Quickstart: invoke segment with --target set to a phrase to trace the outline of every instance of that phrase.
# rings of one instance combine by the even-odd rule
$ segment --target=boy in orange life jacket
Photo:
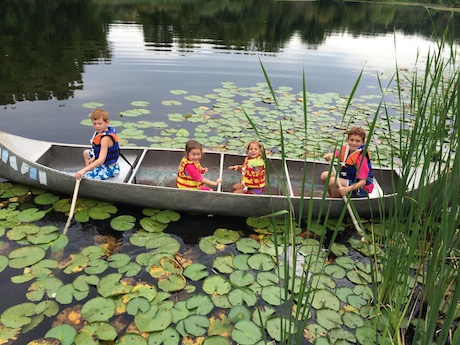
[[[77,172],[75,175],[76,180],[80,180],[82,177],[86,178],[102,180],[118,175],[120,172],[120,168],[117,162],[119,155],[119,149],[118,138],[115,129],[109,126],[108,112],[102,109],[95,109],[91,114],[91,119],[95,132],[91,140],[92,149],[84,150],[83,155],[85,163],[85,167]]]
[[[213,190],[207,186],[216,186],[223,181],[219,177],[216,181],[212,181],[203,177],[203,176],[209,169],[201,167],[200,160],[203,154],[202,149],[202,145],[198,142],[194,140],[189,140],[186,144],[185,151],[185,155],[180,162],[176,184],[178,188],[184,188],[209,191]]]
[[[263,157],[263,147],[261,143],[257,141],[251,141],[247,148],[247,156],[244,161],[243,165],[236,165],[227,167],[230,170],[241,171],[242,175],[242,179],[241,182],[237,183],[233,186],[233,192],[243,194],[262,194],[265,186],[265,163]]]
[[[374,189],[372,168],[369,155],[367,151],[363,153],[366,133],[361,127],[353,127],[348,132],[347,145],[343,146],[340,151],[335,151],[335,157],[340,157],[341,171],[340,169],[339,176],[342,188],[337,187],[336,179],[332,171],[328,184],[328,192],[331,197],[338,197],[346,195],[350,193],[351,197],[366,197]],[[324,171],[321,175],[322,182],[326,184],[329,175],[329,171]],[[329,153],[324,156],[325,161],[330,161],[334,153]]]

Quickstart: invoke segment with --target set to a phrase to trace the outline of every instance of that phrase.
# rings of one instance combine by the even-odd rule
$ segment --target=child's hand
[[[222,183],[222,179],[220,178],[219,177],[216,181],[216,185],[219,185],[217,184]]]
[[[328,153],[324,155],[324,159],[327,161],[330,161],[332,158],[333,154],[332,153]]]
[[[229,166],[228,168],[229,170],[233,170],[237,171],[239,168],[239,166],[237,165],[232,165],[234,166]]]
[[[207,168],[203,168],[203,174],[206,174],[208,172],[208,168],[206,167]]]

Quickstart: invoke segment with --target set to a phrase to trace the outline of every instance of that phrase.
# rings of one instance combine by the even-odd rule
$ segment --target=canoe
[[[297,218],[306,218],[309,214],[315,217],[326,215],[337,218],[344,210],[345,204],[343,199],[326,197],[326,191],[320,180],[321,172],[329,169],[328,163],[298,159],[267,158],[267,186],[263,195],[232,194],[232,185],[241,179],[240,173],[228,170],[231,165],[242,164],[244,156],[222,152],[205,152],[201,161],[202,166],[209,169],[206,177],[212,180],[222,177],[223,183],[214,192],[194,190],[177,189],[175,184],[179,162],[184,154],[182,150],[144,147],[121,147],[122,158],[118,159],[122,171],[119,176],[103,181],[84,179],[80,183],[79,197],[95,199],[136,206],[195,213],[242,217],[261,216],[284,210],[292,211]],[[40,188],[61,195],[72,195],[75,184],[74,173],[83,167],[82,151],[90,146],[48,142],[21,137],[0,131],[0,176],[11,181]],[[394,203],[398,186],[401,180],[400,171],[374,167],[375,183],[376,187],[368,198],[353,198],[351,202],[361,217],[376,217],[387,212]],[[415,181],[410,188],[417,188],[419,182]]]

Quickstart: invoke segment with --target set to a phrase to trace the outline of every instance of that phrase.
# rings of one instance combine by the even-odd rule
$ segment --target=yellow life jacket
[[[247,156],[243,164],[242,173],[242,183],[245,188],[265,188],[265,164],[256,167],[251,165],[251,161]],[[262,158],[258,156],[257,161],[258,161]]]
[[[178,188],[196,189],[200,189],[203,184],[202,182],[196,181],[194,180],[186,173],[185,168],[186,165],[191,164],[195,165],[198,170],[201,174],[204,173],[204,170],[198,161],[198,163],[196,163],[186,158],[187,157],[183,157],[180,163],[178,170],[178,172],[176,184]]]

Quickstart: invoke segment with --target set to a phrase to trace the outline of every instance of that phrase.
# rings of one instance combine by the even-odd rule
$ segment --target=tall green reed
[[[368,125],[369,133],[365,146],[369,145],[378,118],[386,118],[389,133],[388,137],[394,147],[393,156],[399,160],[399,164],[393,164],[392,168],[399,173],[400,181],[395,181],[396,199],[389,209],[381,209],[377,219],[371,220],[368,233],[365,238],[372,247],[381,249],[381,254],[375,254],[371,259],[372,289],[374,296],[370,314],[374,327],[374,344],[456,344],[460,339],[460,328],[453,329],[451,325],[459,318],[460,280],[458,276],[460,258],[459,205],[460,160],[458,146],[460,134],[460,126],[457,115],[460,111],[460,76],[453,49],[448,57],[444,55],[447,46],[452,47],[454,43],[445,41],[449,34],[447,29],[434,52],[430,52],[421,76],[418,68],[408,77],[400,72],[396,64],[396,74],[387,87],[397,86],[401,118],[399,130],[392,128],[385,102],[386,89],[380,84],[382,99]],[[332,243],[337,238],[338,228],[333,229],[325,254],[322,250],[311,253],[300,278],[296,276],[299,243],[300,219],[305,219],[307,229],[323,227],[328,220],[328,215],[314,219],[310,211],[308,215],[294,215],[287,192],[287,210],[270,216],[284,216],[284,228],[273,238],[277,256],[281,258],[280,275],[284,277],[284,304],[281,309],[285,323],[281,322],[282,344],[298,344],[302,342],[302,332],[311,314],[311,302],[317,287],[311,284],[309,273],[322,271]],[[305,75],[303,75],[303,94],[305,137],[308,120]],[[352,120],[346,113],[359,82],[359,77],[350,95],[341,123],[348,123]],[[276,106],[276,96],[262,61],[261,66]],[[374,221],[384,225],[384,231],[378,235],[374,232]],[[307,191],[303,193],[304,202],[313,203]],[[308,186],[304,177],[303,191],[313,190],[313,186]],[[246,114],[261,141],[264,135],[257,133],[257,127]],[[284,140],[281,134],[281,153],[284,161]],[[409,98],[403,91],[408,82],[410,87]],[[284,172],[279,172],[278,180],[285,181]],[[326,238],[323,232],[318,239],[322,244]],[[344,219],[345,206],[338,223]],[[280,123],[280,134],[284,130]],[[359,223],[364,224],[357,214]],[[272,222],[278,224],[273,217]]]

